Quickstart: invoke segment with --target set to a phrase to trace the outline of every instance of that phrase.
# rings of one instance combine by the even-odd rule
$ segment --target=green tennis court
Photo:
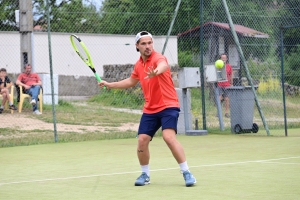
[[[134,181],[140,174],[140,169],[136,155],[137,138],[127,139],[94,141],[90,142],[66,143],[4,148],[0,148],[0,199],[88,199],[200,199],[279,199],[300,199],[300,186],[300,137],[269,137],[241,135],[216,135],[210,134],[206,136],[178,136],[179,141],[183,144],[191,170],[197,179],[196,186],[188,188],[184,186],[184,182],[178,166],[161,137],[155,137],[150,145],[151,157],[151,184],[143,187],[134,187]],[[300,129],[288,130],[298,132]]]

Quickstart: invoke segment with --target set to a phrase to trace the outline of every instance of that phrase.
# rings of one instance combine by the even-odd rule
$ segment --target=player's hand
[[[101,82],[98,82],[98,86],[101,88],[104,88],[105,87],[109,89],[110,87],[109,88],[110,83],[107,82],[102,80]]]
[[[158,70],[153,69],[153,67],[148,67],[148,72],[146,72],[147,76],[146,75],[145,79],[149,79],[157,75]]]

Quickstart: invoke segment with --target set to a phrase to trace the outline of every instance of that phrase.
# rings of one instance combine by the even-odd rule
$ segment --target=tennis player
[[[141,119],[138,131],[138,136],[137,155],[141,166],[142,174],[135,180],[135,186],[143,186],[150,183],[150,176],[149,161],[150,159],[149,144],[155,134],[160,127],[162,127],[162,136],[180,167],[182,173],[187,187],[195,184],[196,180],[190,171],[187,163],[183,147],[176,138],[178,117],[179,117],[180,107],[178,99],[171,76],[170,69],[166,57],[153,50],[153,40],[152,36],[149,32],[143,31],[137,34],[135,39],[136,49],[140,54],[140,58],[136,63],[130,77],[118,82],[110,82],[103,81],[97,84],[101,87],[124,89],[135,86],[139,81],[143,91],[145,102]]]

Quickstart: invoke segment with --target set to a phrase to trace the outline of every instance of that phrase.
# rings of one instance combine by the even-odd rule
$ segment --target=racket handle
[[[96,73],[94,74],[98,82],[101,82],[102,81],[99,75],[97,74],[99,73]]]
[[[101,82],[102,81],[99,75],[97,74],[99,73],[95,73],[95,76],[98,82]],[[104,89],[106,89],[105,85],[103,88]]]

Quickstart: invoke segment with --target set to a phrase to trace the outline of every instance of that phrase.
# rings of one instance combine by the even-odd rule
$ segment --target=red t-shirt
[[[159,53],[152,51],[152,53],[145,63],[143,62],[142,57],[135,63],[134,69],[130,77],[139,80],[144,94],[145,102],[143,112],[149,114],[156,113],[163,110],[167,108],[174,107],[180,108],[180,107],[176,91],[171,76],[170,67],[163,73],[153,77],[149,79],[144,79],[147,75],[148,67],[156,69],[158,64],[163,61],[167,61],[165,62],[168,63],[166,57]]]
[[[18,80],[27,85],[30,86],[34,83],[38,83],[40,80],[40,76],[39,78],[38,74],[32,73],[28,75],[26,73],[22,73],[18,76]]]
[[[231,82],[232,73],[232,69],[231,65],[227,63],[226,65],[226,69],[227,81],[222,82],[218,82],[218,87],[224,87],[222,88],[226,87],[230,87],[231,85],[230,81]]]

